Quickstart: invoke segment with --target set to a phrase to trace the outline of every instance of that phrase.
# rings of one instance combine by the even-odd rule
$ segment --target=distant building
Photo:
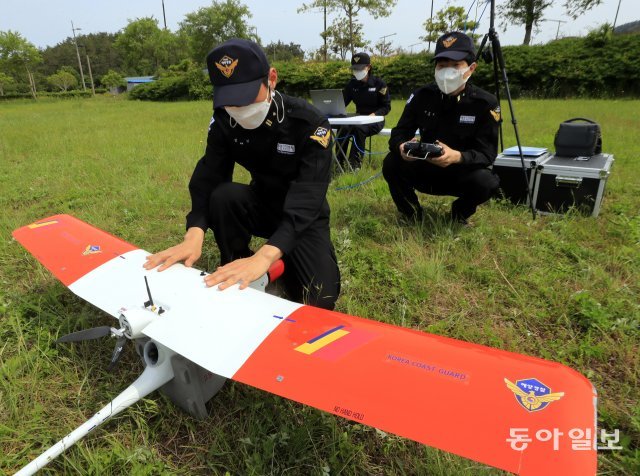
[[[135,87],[141,84],[149,83],[155,81],[154,76],[142,76],[138,77],[126,77],[124,78],[127,84],[126,89],[127,92],[131,91]]]

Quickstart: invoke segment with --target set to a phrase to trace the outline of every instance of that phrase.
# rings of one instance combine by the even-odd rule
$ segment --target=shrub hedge
[[[640,97],[640,61],[640,35],[614,36],[606,41],[598,41],[592,37],[582,38],[570,38],[554,41],[544,45],[524,46],[507,46],[502,48],[510,91],[514,97],[558,98],[565,97]],[[309,89],[326,88],[342,88],[350,76],[347,66],[340,62],[327,63],[275,63],[280,78],[279,89],[293,95],[307,95]],[[386,81],[394,98],[407,97],[415,88],[433,81],[432,54],[401,55],[389,58],[373,59],[374,73]],[[495,87],[492,63],[481,61],[473,79],[474,83],[493,92]]]
[[[507,46],[502,48],[511,93],[513,97],[557,98],[566,97],[640,97],[640,61],[640,35],[620,35],[609,38],[597,38],[591,35],[585,38],[566,38],[543,45],[523,46]],[[278,70],[278,90],[296,96],[307,96],[310,89],[343,88],[351,76],[347,63],[338,61],[326,62],[276,62],[272,65]],[[373,58],[374,73],[386,81],[394,98],[407,97],[415,88],[433,81],[432,54],[421,53],[383,58]],[[200,68],[193,66],[184,71],[172,71],[155,82],[136,87],[130,94],[130,98],[151,100],[202,99],[211,97],[211,88],[206,75]],[[482,61],[473,78],[474,83],[490,91],[494,90],[493,64]]]
[[[89,88],[88,90],[75,90],[51,92],[45,91],[37,91],[37,97],[70,98],[88,98],[93,96],[92,92]],[[31,100],[32,96],[30,92],[17,92],[0,96],[0,100],[21,99],[27,98]],[[107,91],[105,88],[96,88],[95,90],[96,94],[101,94]]]

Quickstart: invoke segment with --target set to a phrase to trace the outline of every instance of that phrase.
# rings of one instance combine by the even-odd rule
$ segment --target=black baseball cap
[[[266,55],[259,45],[249,40],[233,38],[219,45],[209,52],[206,59],[210,80],[213,86],[213,99],[214,107],[233,106],[244,106],[254,102],[263,81],[268,75],[270,67]]]
[[[367,53],[363,52],[358,52],[360,53],[356,53],[352,56],[351,63],[351,69],[364,69],[366,66],[371,64],[370,57]]]
[[[434,60],[441,58],[446,58],[458,61],[466,59],[470,56],[475,56],[475,49],[473,41],[468,35],[458,31],[446,33],[439,38],[436,43]]]

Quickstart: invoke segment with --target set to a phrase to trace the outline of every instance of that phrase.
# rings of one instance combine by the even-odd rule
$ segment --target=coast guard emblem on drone
[[[558,400],[564,396],[564,392],[551,393],[551,389],[538,380],[534,378],[519,380],[514,383],[505,378],[504,380],[508,388],[513,392],[516,399],[521,406],[530,412],[542,410],[552,402]]]
[[[82,254],[85,256],[92,254],[102,253],[99,245],[88,245]]]
[[[220,71],[225,77],[230,78],[234,72],[235,69],[238,64],[238,59],[234,60],[231,58],[225,55],[219,61],[215,63],[217,67]]]

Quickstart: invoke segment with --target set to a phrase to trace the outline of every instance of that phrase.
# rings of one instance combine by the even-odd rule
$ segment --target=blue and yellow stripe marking
[[[349,334],[349,332],[343,329],[345,325],[341,325],[325,332],[319,335],[299,346],[295,350],[309,355],[326,346],[344,336]]]

